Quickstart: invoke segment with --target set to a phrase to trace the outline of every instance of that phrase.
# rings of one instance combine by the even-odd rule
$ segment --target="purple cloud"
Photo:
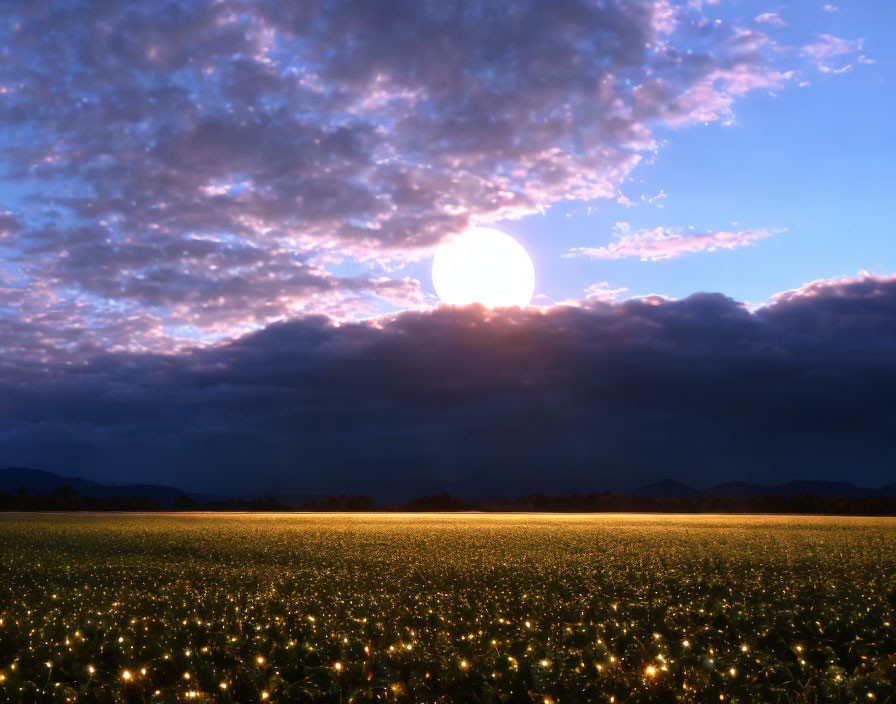
[[[10,211],[0,211],[0,241],[9,238],[23,230],[23,227],[20,221]]]
[[[2,165],[27,194],[14,216],[23,227],[2,237],[32,284],[22,289],[29,302],[15,314],[33,322],[52,315],[59,324],[95,331],[111,329],[129,319],[166,321],[129,340],[153,350],[169,335],[172,346],[224,337],[309,311],[373,311],[398,300],[420,300],[417,284],[384,285],[379,261],[417,259],[444,237],[471,224],[532,213],[561,200],[614,198],[633,167],[657,148],[656,129],[732,118],[732,103],[751,91],[776,89],[794,77],[780,65],[783,49],[759,31],[712,22],[701,14],[699,3],[589,1],[448,4],[411,1],[274,3],[260,0],[193,1],[174,4],[45,2],[11,7],[0,33],[0,122],[7,145]],[[369,268],[365,276],[341,276],[336,262],[347,259]]]

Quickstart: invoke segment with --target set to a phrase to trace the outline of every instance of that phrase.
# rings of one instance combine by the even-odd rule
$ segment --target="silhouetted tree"
[[[69,486],[65,485],[57,488],[48,496],[48,509],[56,511],[76,511],[80,509],[80,502],[74,490]]]
[[[196,509],[198,505],[196,501],[187,495],[182,494],[175,499],[172,505],[175,510],[192,510]]]

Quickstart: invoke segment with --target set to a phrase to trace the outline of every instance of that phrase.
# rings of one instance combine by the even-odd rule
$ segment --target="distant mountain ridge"
[[[31,495],[47,496],[59,487],[68,486],[79,496],[106,499],[116,497],[125,498],[138,496],[170,506],[178,497],[186,496],[198,502],[207,502],[232,498],[251,499],[273,497],[283,503],[296,506],[314,500],[325,500],[326,496],[317,492],[313,493],[281,492],[272,491],[233,497],[189,492],[167,485],[143,484],[108,485],[78,477],[67,477],[43,470],[21,467],[0,468],[0,492],[14,493],[21,488]],[[634,499],[698,499],[702,498],[745,499],[767,496],[787,497],[799,494],[811,494],[823,498],[842,498],[857,499],[876,496],[896,496],[896,484],[889,484],[878,489],[862,487],[850,483],[816,480],[796,480],[774,485],[766,485],[741,481],[724,482],[702,491],[669,477],[620,493]],[[535,493],[529,486],[519,486],[517,492],[511,492],[512,486],[501,486],[495,495],[513,493],[520,495]]]
[[[0,491],[13,493],[23,488],[27,493],[37,495],[48,495],[58,488],[64,486],[72,488],[77,495],[101,498],[140,496],[169,505],[181,495],[191,495],[177,488],[163,485],[145,484],[106,485],[79,477],[64,477],[51,472],[24,467],[0,468]]]

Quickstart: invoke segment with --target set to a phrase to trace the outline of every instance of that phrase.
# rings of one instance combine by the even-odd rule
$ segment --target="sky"
[[[872,487],[891,481],[896,449],[889,436],[896,379],[896,249],[893,245],[894,61],[892,3],[627,0],[501,2],[201,0],[164,4],[126,0],[83,2],[8,2],[0,27],[0,466],[24,465],[116,483],[153,481],[199,491],[408,492],[449,489],[462,493],[623,489],[668,476],[703,487],[727,480],[849,479]],[[519,240],[535,266],[535,296],[526,310],[440,307],[429,272],[438,245],[474,226],[497,228]]]

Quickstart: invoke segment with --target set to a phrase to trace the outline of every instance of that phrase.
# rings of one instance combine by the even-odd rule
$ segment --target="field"
[[[0,701],[155,702],[679,702],[896,702],[896,519],[689,516],[259,515],[10,515],[0,516]]]

